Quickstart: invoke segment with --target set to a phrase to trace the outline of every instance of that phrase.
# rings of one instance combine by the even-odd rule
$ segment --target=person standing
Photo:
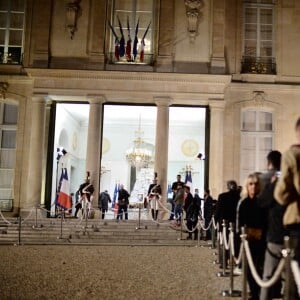
[[[177,186],[177,192],[176,192],[174,201],[175,203],[175,210],[174,208],[176,222],[176,226],[179,227],[181,224],[182,210],[184,202],[185,192],[182,183],[178,183]]]
[[[112,203],[111,198],[107,190],[104,190],[106,191],[100,193],[98,200],[98,206],[100,210],[102,213],[102,219],[106,218],[105,217],[105,214],[108,210],[108,203]]]
[[[188,235],[187,239],[192,239],[193,234],[194,232],[194,240],[198,240],[198,228],[196,227],[198,223],[198,219],[200,208],[199,203],[197,198],[192,196],[190,192],[190,187],[186,184],[184,188],[185,190],[186,196],[184,204],[184,209],[186,213],[187,227],[188,231]]]
[[[125,216],[125,220],[128,220],[128,211],[129,199],[130,195],[126,189],[125,189],[123,184],[121,184],[118,196],[118,213],[117,220],[123,220],[123,212]]]
[[[283,224],[287,230],[292,243],[295,248],[295,258],[300,266],[300,118],[298,118],[295,125],[296,143],[289,148],[282,156],[281,167],[281,175],[279,178],[274,191],[274,196],[277,202],[281,205],[286,206],[283,218]],[[295,291],[294,297],[296,300],[300,298]]]
[[[209,189],[205,189],[204,194],[204,198],[203,215],[205,228],[208,228],[207,230],[206,231],[206,235],[204,239],[205,240],[210,240],[211,238],[211,227],[209,228],[207,227],[209,227],[211,222],[213,213],[214,203],[213,199],[210,194],[210,190]]]
[[[204,200],[200,198],[199,193],[199,189],[197,188],[195,188],[194,197],[196,200],[197,204],[200,208],[201,210],[201,204],[202,202],[200,201]]]
[[[259,206],[258,201],[258,195],[261,190],[261,183],[258,174],[252,173],[246,178],[242,193],[242,197],[238,204],[237,211],[237,227],[241,234],[241,227],[245,228],[250,250],[254,265],[260,277],[262,276],[263,264],[266,246],[265,242],[266,230],[266,214],[264,209]],[[249,268],[247,270],[247,278],[251,294],[251,300],[258,300],[260,295],[260,286],[256,282]]]
[[[279,262],[282,257],[282,253],[284,237],[287,233],[283,225],[282,221],[285,209],[284,206],[279,205],[274,198],[274,190],[280,174],[281,153],[278,151],[270,151],[267,157],[267,164],[268,172],[262,176],[266,179],[266,183],[262,192],[258,196],[258,204],[267,211],[267,248],[265,252],[263,275],[263,280],[267,281],[271,279],[277,267]],[[266,300],[276,298],[281,298],[282,282],[280,278],[275,284],[268,288],[261,288],[260,300]]]
[[[157,184],[153,186],[152,187],[148,196],[148,197],[150,204],[151,211],[152,217],[153,220],[157,220],[158,216],[159,208],[159,202],[161,198],[161,189],[160,185]],[[156,181],[157,183],[157,180]]]
[[[176,181],[172,183],[172,185],[171,189],[173,193],[173,197],[171,202],[170,200],[171,206],[171,213],[169,219],[169,220],[173,220],[175,215],[175,197],[177,192],[177,188],[178,184],[182,184],[181,185],[183,188],[184,184],[181,180],[181,175],[179,174],[177,175],[177,179]]]
[[[219,232],[223,232],[223,220],[225,221],[227,230],[226,231],[226,237],[228,240],[229,234],[229,224],[232,223],[235,227],[236,217],[236,213],[237,207],[240,197],[240,192],[237,185],[236,181],[230,179],[227,183],[227,187],[228,191],[220,194],[218,198],[215,215],[215,219],[218,224],[219,228]],[[237,237],[235,243],[235,251],[239,251],[238,243],[239,237]],[[227,262],[229,258],[229,250],[226,250],[226,257],[225,261]]]

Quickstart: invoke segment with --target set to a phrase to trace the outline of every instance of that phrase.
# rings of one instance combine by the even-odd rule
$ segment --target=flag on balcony
[[[137,52],[138,39],[137,34],[138,36],[139,24],[139,19],[136,25],[135,32],[135,36],[133,44],[133,55],[134,59],[136,58],[138,51]]]
[[[140,59],[141,62],[144,62],[144,52],[145,42],[145,38],[147,34],[151,24],[151,22],[150,22],[142,38],[141,43]]]
[[[115,57],[118,61],[120,56],[119,52],[120,42],[118,37],[113,27],[110,22],[108,22],[109,26],[112,31],[113,34],[115,38]]]
[[[127,15],[127,24],[128,38],[126,46],[126,56],[128,61],[131,61],[131,45],[132,39],[131,41],[130,27],[129,22],[129,18]]]
[[[118,16],[117,17],[119,25],[119,27],[121,35],[119,50],[119,54],[121,58],[122,57],[125,55],[125,41],[124,34],[121,22]]]
[[[62,168],[62,171],[60,179],[58,188],[58,192],[56,204],[59,207],[64,210],[67,210],[71,208],[72,207],[72,203],[70,193],[70,184],[68,178],[67,170],[66,168]]]

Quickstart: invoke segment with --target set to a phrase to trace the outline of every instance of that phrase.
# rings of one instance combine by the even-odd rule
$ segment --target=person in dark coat
[[[236,213],[237,207],[240,197],[240,192],[237,185],[236,181],[230,179],[227,183],[227,187],[228,191],[220,194],[218,198],[215,214],[215,219],[219,227],[219,232],[223,232],[223,227],[222,225],[224,220],[226,224],[226,237],[228,240],[229,234],[229,224],[232,223],[234,229],[236,221]],[[240,237],[235,235],[235,253],[238,253],[239,249],[240,241]],[[229,258],[229,250],[225,250],[226,255],[225,262],[227,262]]]
[[[210,193],[209,189],[205,189],[204,194],[204,202],[203,213],[205,228],[208,228],[212,219],[214,203],[213,199],[210,195]],[[206,235],[204,239],[205,240],[210,240],[211,238],[211,227],[207,230],[206,231]]]
[[[183,186],[184,186],[184,184],[181,180],[181,176],[179,173],[177,176],[177,181],[173,182],[172,185],[171,189],[173,193],[173,197],[171,202],[171,211],[170,215],[169,220],[173,220],[175,215],[175,197],[177,193],[178,189],[178,185]]]
[[[119,193],[118,196],[118,213],[117,220],[121,219],[122,221],[123,217],[123,211],[125,215],[125,220],[128,220],[128,211],[129,199],[130,195],[126,189],[125,190],[123,183],[120,187]]]
[[[188,235],[187,239],[192,239],[193,232],[194,234],[194,240],[198,240],[198,228],[196,227],[198,223],[198,219],[200,208],[199,203],[197,198],[193,197],[191,193],[190,192],[190,187],[186,185],[185,186],[186,197],[184,205],[184,209],[186,213],[186,218],[188,231]]]
[[[98,206],[102,213],[102,219],[106,218],[105,217],[105,214],[108,210],[108,203],[111,203],[111,198],[107,190],[104,190],[106,191],[100,193],[98,201]]]
[[[279,151],[273,150],[267,155],[267,164],[268,172],[264,174],[264,178],[267,178],[263,191],[258,196],[258,204],[263,208],[267,210],[267,248],[265,252],[264,268],[263,273],[263,280],[267,281],[273,276],[275,271],[282,256],[282,250],[284,247],[284,236],[288,235],[288,231],[284,227],[282,221],[286,207],[279,204],[274,197],[274,192],[276,184],[280,175],[281,154]],[[280,278],[275,284],[268,288],[261,288],[260,300],[266,300],[276,298],[282,298],[281,292],[282,288],[282,281]]]
[[[266,212],[259,204],[258,196],[261,190],[261,183],[258,174],[254,173],[247,176],[242,192],[241,199],[238,204],[237,213],[237,227],[241,231],[241,227],[245,228],[251,254],[255,268],[260,277],[262,276],[264,257],[266,246],[266,239],[267,219]],[[259,300],[260,292],[260,286],[256,282],[249,268],[247,270],[247,278],[251,294],[251,300]]]

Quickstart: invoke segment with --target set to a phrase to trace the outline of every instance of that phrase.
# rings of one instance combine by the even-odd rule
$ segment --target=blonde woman
[[[250,249],[254,264],[258,273],[262,276],[264,256],[266,244],[265,245],[266,238],[265,238],[267,222],[266,211],[262,208],[260,206],[258,202],[258,195],[261,189],[261,185],[258,173],[252,173],[246,178],[241,195],[241,199],[238,205],[237,212],[237,224],[239,232],[243,226],[245,228]],[[259,285],[255,281],[248,267],[247,278],[251,294],[251,300],[259,300],[260,289]]]

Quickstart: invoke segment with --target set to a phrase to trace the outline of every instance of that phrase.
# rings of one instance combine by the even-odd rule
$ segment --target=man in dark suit
[[[171,189],[173,193],[173,198],[171,203],[170,201],[171,205],[171,213],[169,219],[169,220],[173,220],[174,219],[175,209],[175,196],[177,192],[177,186],[179,185],[184,186],[184,184],[181,180],[181,176],[179,173],[177,176],[177,181],[173,182]]]
[[[228,191],[220,194],[218,198],[216,210],[215,215],[215,219],[219,226],[219,231],[223,232],[223,228],[222,224],[224,219],[227,227],[226,233],[226,237],[228,240],[229,232],[229,223],[236,224],[236,213],[237,207],[240,197],[240,192],[237,185],[236,181],[232,180],[228,180],[227,185]],[[237,239],[235,242],[235,250],[239,252],[239,246]],[[230,251],[226,250],[226,262],[229,257],[229,252]]]

